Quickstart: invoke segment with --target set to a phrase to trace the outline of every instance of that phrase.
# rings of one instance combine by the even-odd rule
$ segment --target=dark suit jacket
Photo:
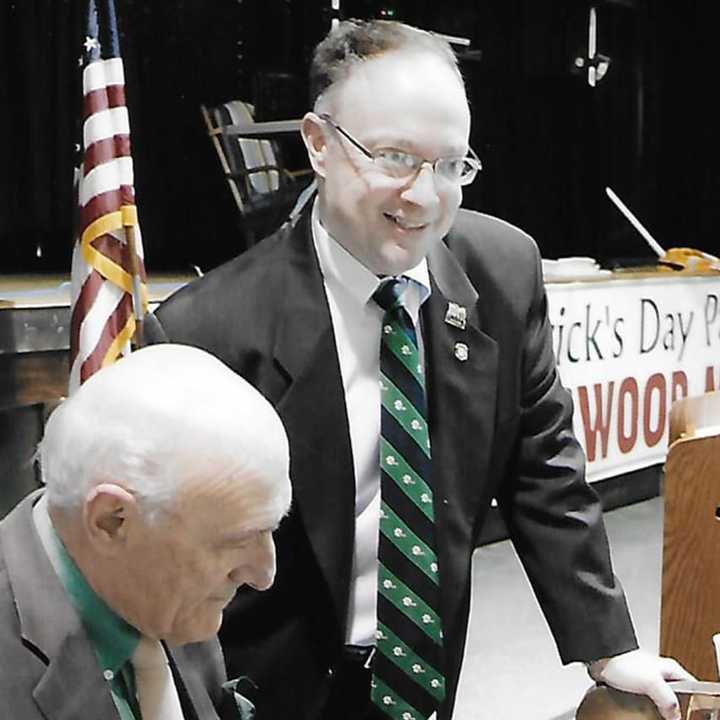
[[[436,504],[448,697],[439,717],[450,718],[464,648],[469,606],[471,555],[492,499],[496,497],[564,661],[598,659],[637,646],[621,588],[613,576],[598,498],[584,481],[584,457],[571,429],[572,404],[556,373],[538,250],[528,235],[497,219],[461,210],[452,231],[428,256],[432,293],[422,312],[433,459],[432,482]],[[155,312],[169,340],[206,348],[255,385],[276,406],[290,437],[294,506],[277,533],[278,571],[275,586],[266,593],[241,593],[227,612],[220,638],[232,673],[249,673],[261,688],[257,706],[263,720],[312,717],[328,690],[345,634],[354,536],[354,478],[343,389],[329,311],[306,212],[295,228],[287,228],[176,293]],[[468,326],[463,330],[444,322],[449,300],[467,308]],[[468,346],[468,359],[460,362],[453,351],[458,341]]]
[[[78,616],[48,559],[33,525],[32,507],[42,494],[38,491],[24,499],[0,524],[0,717],[16,720],[109,720],[119,717],[107,683]],[[169,649],[171,664],[186,720],[216,720],[220,717],[238,717],[221,686],[225,678],[222,655],[217,640]]]

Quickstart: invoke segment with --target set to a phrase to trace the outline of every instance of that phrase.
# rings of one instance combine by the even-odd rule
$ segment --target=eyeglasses
[[[454,184],[467,185],[473,182],[482,167],[482,163],[473,150],[469,149],[470,156],[439,158],[431,162],[417,155],[393,148],[381,148],[371,151],[354,138],[343,128],[333,120],[329,114],[323,113],[318,116],[330,125],[356,148],[374,163],[376,167],[384,173],[394,178],[407,180],[415,176],[424,164],[430,164],[435,174],[445,180]]]

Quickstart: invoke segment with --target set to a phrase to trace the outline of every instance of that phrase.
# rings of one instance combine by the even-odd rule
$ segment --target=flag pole
[[[144,346],[144,313],[139,262],[136,249],[135,224],[125,222],[124,227],[126,235],[133,289],[132,294],[134,317],[135,315],[135,329],[133,337],[133,343],[136,349],[138,349]]]

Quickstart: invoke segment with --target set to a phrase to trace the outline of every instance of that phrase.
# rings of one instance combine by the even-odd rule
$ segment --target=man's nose
[[[431,162],[425,161],[417,172],[410,180],[408,184],[402,193],[402,198],[407,201],[420,206],[427,207],[433,207],[439,203],[439,199],[436,184],[435,172]]]
[[[257,590],[262,591],[269,589],[273,585],[276,569],[276,557],[274,540],[271,531],[261,533],[252,549],[250,557],[246,557],[241,567],[236,568],[231,574],[232,579],[239,584],[244,583]]]

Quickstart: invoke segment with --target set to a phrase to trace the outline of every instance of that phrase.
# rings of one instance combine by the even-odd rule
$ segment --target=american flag
[[[79,222],[72,263],[72,310],[70,334],[70,393],[98,370],[130,352],[137,319],[148,309],[142,245],[135,202],[133,166],[130,145],[129,117],[125,102],[124,71],[119,49],[116,15],[113,0],[89,0],[85,36],[81,58],[83,94],[82,158],[78,176]]]

